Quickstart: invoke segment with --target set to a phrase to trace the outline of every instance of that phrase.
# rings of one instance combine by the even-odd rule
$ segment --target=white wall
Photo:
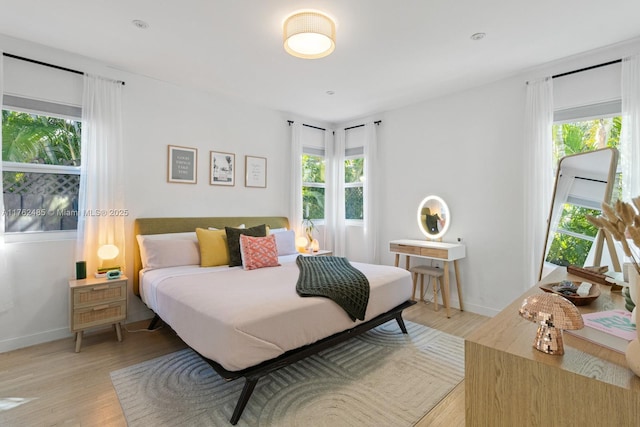
[[[126,220],[128,248],[132,245],[133,220],[137,217],[169,216],[288,215],[288,199],[289,131],[286,115],[272,110],[234,102],[223,97],[187,89],[141,76],[116,71],[93,61],[10,38],[0,36],[0,49],[18,55],[126,81],[123,92],[126,204],[129,214]],[[70,336],[69,325],[68,280],[75,275],[75,233],[52,233],[23,241],[6,244],[14,302],[14,308],[0,315],[0,352],[37,343]],[[169,144],[198,148],[198,184],[167,184],[167,148]],[[232,187],[210,186],[208,176],[210,149],[236,153],[236,185]],[[244,188],[244,155],[267,157],[267,189]],[[128,322],[147,318],[152,315],[137,297],[130,294]],[[132,276],[132,252],[127,253],[127,275]]]

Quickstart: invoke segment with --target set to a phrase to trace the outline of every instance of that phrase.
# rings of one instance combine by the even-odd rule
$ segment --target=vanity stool
[[[413,282],[413,286],[412,299],[415,300],[415,294],[418,276],[420,276],[420,300],[424,302],[424,279],[425,275],[429,277],[428,285],[433,277],[434,281],[433,288],[435,310],[439,310],[438,301],[438,291],[442,285],[442,281],[441,279],[444,274],[443,269],[424,265],[418,265],[410,268],[409,270],[412,274]],[[445,296],[443,292],[443,302],[445,306],[448,306],[448,301],[445,301]]]

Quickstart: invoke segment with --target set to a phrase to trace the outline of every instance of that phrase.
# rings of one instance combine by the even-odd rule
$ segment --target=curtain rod
[[[85,75],[85,73],[81,71],[52,64],[32,59],[4,52],[3,51],[3,56],[28,62],[33,63],[39,65],[48,67],[81,75]],[[125,85],[125,81],[118,81],[123,85]]]
[[[618,63],[622,62],[622,59],[616,59],[618,60],[613,60],[608,62],[595,65],[575,70],[555,75],[552,76],[553,79],[586,71]]]
[[[303,126],[320,130],[325,131],[327,130],[324,128],[318,127],[311,125],[306,124],[302,124],[302,126]],[[289,126],[291,126],[294,122],[293,120],[287,120]]]
[[[348,130],[365,126],[365,124],[359,124],[361,125],[357,125],[349,127],[348,127],[344,129],[345,131]],[[381,120],[380,120],[372,122],[375,124],[378,125],[381,123]]]
[[[302,124],[302,126],[304,126],[324,131],[326,131],[326,129],[324,128],[318,127],[311,125],[306,124]],[[345,131],[348,130],[365,126],[364,124],[359,124],[361,125],[357,125],[349,127],[344,129]],[[372,122],[375,124],[378,125],[382,122],[380,120]],[[291,120],[287,120],[289,126],[295,122]]]

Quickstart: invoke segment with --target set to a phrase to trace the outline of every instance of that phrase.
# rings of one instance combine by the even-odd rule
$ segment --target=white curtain
[[[378,233],[378,198],[379,184],[377,181],[378,170],[377,151],[377,126],[374,122],[365,123],[364,167],[364,199],[363,203],[364,229],[365,255],[365,262],[372,263],[379,263]]]
[[[290,126],[291,132],[291,142],[290,189],[290,206],[289,219],[290,229],[294,230],[297,238],[302,236],[302,213],[303,209],[302,204],[302,152],[303,154],[301,133],[302,129],[302,124],[293,122]]]
[[[543,255],[547,222],[550,210],[554,179],[553,172],[552,132],[553,118],[553,85],[551,77],[547,77],[529,82],[526,89],[525,126],[524,142],[525,140],[524,161],[525,183],[524,201],[525,237],[524,246],[526,261],[525,267],[524,288],[526,289],[534,285],[538,279]]]
[[[125,248],[124,220],[125,216],[123,176],[124,170],[123,159],[122,118],[121,111],[122,83],[93,76],[85,75],[82,111],[82,149],[79,206],[76,257],[87,262],[87,277],[92,276],[101,265],[96,253],[100,247],[107,244],[115,245],[119,250],[119,254],[115,260],[109,261],[110,265],[119,265],[124,271]]]
[[[345,154],[345,130],[341,129],[336,132],[335,137],[328,138],[332,135],[330,131],[326,131],[325,142],[327,168],[326,173],[326,190],[325,201],[326,205],[325,214],[325,244],[326,248],[331,249],[335,256],[346,256],[346,245],[345,236],[346,232],[345,219],[345,197],[344,192],[345,172],[344,168]]]
[[[620,157],[622,177],[622,200],[629,201],[635,197],[640,196],[640,55],[637,54],[631,57],[623,58],[621,79],[622,83],[622,125],[620,141]]]
[[[0,313],[7,311],[13,307],[13,297],[11,287],[11,282],[8,267],[7,257],[4,237],[5,227],[5,216],[0,214]],[[3,60],[2,51],[0,51],[0,105],[2,104],[4,75],[3,70]],[[2,168],[2,160],[1,156],[2,150],[2,136],[0,131],[0,179],[3,175]],[[0,199],[0,212],[4,212],[4,194]],[[2,120],[0,118],[0,125],[2,124]]]

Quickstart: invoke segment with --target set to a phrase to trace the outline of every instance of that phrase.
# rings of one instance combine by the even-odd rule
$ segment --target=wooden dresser
[[[127,277],[122,275],[119,279],[91,278],[69,281],[70,299],[70,330],[75,333],[76,346],[74,351],[79,352],[81,348],[83,332],[87,329],[94,327],[113,324],[115,328],[118,341],[122,341],[120,322],[126,319],[127,313]]]
[[[565,354],[561,356],[548,355],[532,348],[537,325],[520,317],[517,311],[526,296],[541,292],[537,285],[556,282],[565,278],[580,281],[584,280],[568,274],[565,268],[558,268],[489,321],[484,324],[465,340],[465,389],[467,426],[631,426],[640,425],[640,379],[627,367],[625,355],[568,334],[563,334]],[[588,306],[577,307],[583,313],[624,307],[624,299],[620,293],[611,293],[608,286],[600,286],[602,293],[598,299]]]

